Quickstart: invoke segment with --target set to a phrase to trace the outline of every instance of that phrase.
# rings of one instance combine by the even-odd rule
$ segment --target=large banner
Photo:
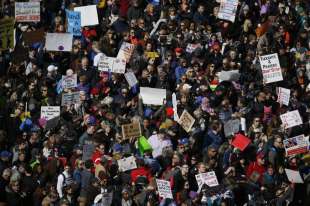
[[[39,22],[40,20],[40,2],[15,2],[15,20],[18,22]]]

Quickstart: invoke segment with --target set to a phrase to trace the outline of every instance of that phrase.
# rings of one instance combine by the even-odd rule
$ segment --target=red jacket
[[[252,174],[254,172],[258,172],[256,173],[260,174],[259,181],[261,182],[264,172],[265,174],[266,168],[264,166],[260,165],[256,162],[251,162],[248,167],[246,171],[246,176],[249,178]]]
[[[131,174],[131,181],[134,182],[136,181],[139,176],[145,176],[148,180],[150,183],[152,176],[149,168],[145,167],[142,167],[132,170],[130,176]]]

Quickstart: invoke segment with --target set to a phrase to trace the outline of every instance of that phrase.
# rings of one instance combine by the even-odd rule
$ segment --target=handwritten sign
[[[309,137],[305,137],[304,135],[300,135],[298,136],[297,136],[283,140],[284,147],[286,151],[287,156],[290,156],[304,153],[308,151],[309,145]]]
[[[217,178],[217,177],[214,171],[211,171],[206,173],[202,173],[195,175],[195,176],[197,183],[197,184],[200,189],[203,185],[204,184],[208,185],[209,187],[213,187],[219,185]]]
[[[184,110],[178,122],[186,132],[189,132],[191,129],[195,121],[195,119],[185,110]]]
[[[124,139],[127,139],[133,137],[140,137],[141,135],[141,128],[139,122],[132,122],[134,123],[126,124],[122,125],[122,134]]]
[[[46,42],[45,44],[46,50],[51,51],[71,51],[72,49],[72,47],[73,35],[69,33],[47,33],[46,36]]]
[[[170,182],[165,180],[156,179],[157,186],[159,194],[160,197],[164,198],[168,198],[173,199],[172,190],[171,192]]]
[[[40,2],[15,2],[15,20],[18,22],[39,22],[40,20]]]
[[[62,78],[62,87],[65,89],[73,88],[77,87],[77,74],[75,74],[68,76],[64,76],[63,74]]]
[[[127,63],[129,62],[132,54],[134,50],[134,45],[126,42],[123,42],[119,51],[117,55],[117,58],[120,59],[125,59]]]
[[[71,93],[63,93],[62,96],[62,100],[61,104],[62,106],[67,105],[78,104],[80,101],[80,96],[79,92],[73,92]]]
[[[71,33],[75,36],[81,36],[81,13],[77,11],[74,11],[66,10],[67,22],[68,23],[67,28],[67,32]]]
[[[127,60],[118,58],[103,56],[101,56],[98,63],[98,70],[103,71],[117,73],[125,73],[126,67],[126,61]]]
[[[280,115],[280,118],[283,124],[285,129],[293,127],[299,125],[303,123],[298,110],[293,110],[295,111],[288,112],[284,114]]]
[[[130,157],[125,158],[118,160],[117,159],[118,166],[120,171],[124,172],[129,170],[136,169],[137,167],[136,163],[135,158],[134,156],[130,156]]]
[[[278,93],[278,97],[277,102],[280,102],[278,103],[283,104],[287,106],[289,105],[290,95],[290,89],[288,89],[280,87],[277,89]]]
[[[45,119],[47,120],[54,119],[52,118],[56,117],[60,116],[60,106],[41,106],[41,115],[40,117]]]
[[[14,48],[15,39],[14,32],[14,18],[2,18],[0,21],[0,49],[4,49],[5,50],[10,48]]]
[[[235,21],[235,18],[238,5],[238,0],[221,0],[220,8],[218,14],[218,18],[225,20],[227,20],[233,22]]]
[[[283,80],[283,78],[279,61],[277,53],[273,53],[275,54],[271,54],[262,56],[259,57],[260,61],[260,63],[263,75],[263,80],[266,84]]]

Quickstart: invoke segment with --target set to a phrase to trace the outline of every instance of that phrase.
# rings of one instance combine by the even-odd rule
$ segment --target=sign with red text
[[[272,54],[261,56],[259,58],[263,76],[263,82],[267,84],[269,83],[281,81],[283,80],[282,72],[281,71],[281,67],[279,62],[278,55],[279,54],[276,53]]]
[[[40,2],[15,2],[15,20],[18,22],[39,22],[40,20]]]

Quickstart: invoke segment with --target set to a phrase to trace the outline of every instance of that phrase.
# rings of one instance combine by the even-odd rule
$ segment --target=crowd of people
[[[0,51],[0,205],[17,206],[21,205],[48,206],[53,205],[66,206],[85,205],[124,206],[146,206],[169,205],[192,206],[205,205],[234,206],[250,205],[303,206],[310,205],[310,158],[309,147],[302,154],[288,155],[282,141],[299,135],[310,136],[310,0],[239,0],[234,21],[229,21],[218,18],[221,0],[164,0],[160,1],[126,0],[40,0],[41,17],[39,22],[15,22],[15,48],[23,47],[27,58],[21,62],[15,62],[14,47]],[[27,45],[23,43],[25,34],[43,29],[45,33],[67,33],[66,10],[72,10],[77,6],[97,5],[99,25],[81,27],[81,36],[74,36],[71,52],[46,50],[45,40]],[[116,57],[124,41],[133,45],[135,49],[126,63],[126,72],[132,72],[139,81],[131,87],[123,74],[101,71],[97,68],[103,56]],[[260,56],[277,53],[281,68],[283,80],[269,83],[264,80],[260,62]],[[166,96],[161,105],[144,105],[140,87],[166,89]],[[296,110],[300,113],[302,124],[286,129],[279,115]],[[41,117],[41,106],[60,106],[60,116],[52,124]],[[139,123],[141,130],[141,137],[123,137],[122,124]],[[159,195],[156,179],[169,181],[173,198],[164,198]],[[0,18],[14,17],[14,0],[2,0]],[[198,184],[196,176],[211,171],[215,172],[218,185]],[[77,75],[77,87],[68,89],[61,89],[62,75]],[[187,131],[177,120],[185,110],[196,120]],[[70,105],[61,105],[63,93],[79,92],[79,100]],[[119,159],[133,157],[137,167],[126,171],[120,170]],[[290,90],[289,104],[285,105],[278,101],[278,91],[280,87]],[[233,143],[237,134],[246,137],[251,141],[243,150]],[[286,169],[298,171],[304,183],[296,183],[286,175]],[[240,120],[240,124],[231,135],[226,133],[224,127],[233,120]],[[237,78],[221,80],[220,73],[238,70]]]

